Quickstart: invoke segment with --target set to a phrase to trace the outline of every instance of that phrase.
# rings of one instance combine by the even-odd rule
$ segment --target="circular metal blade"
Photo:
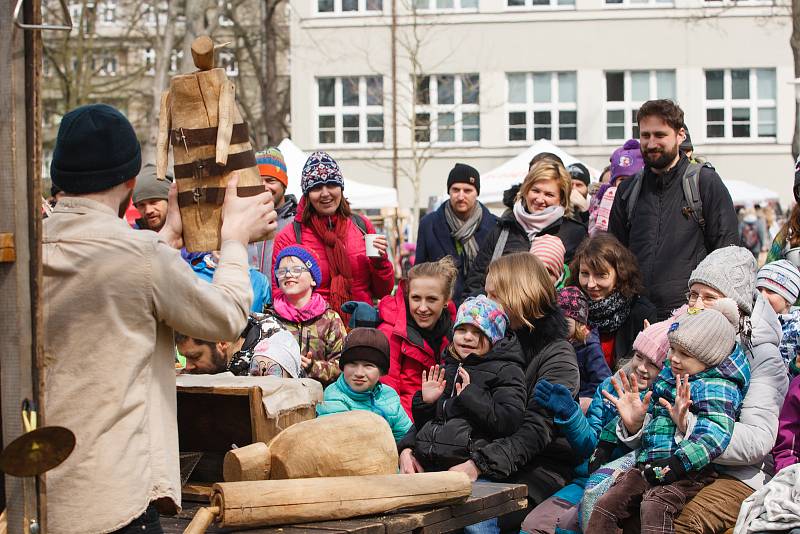
[[[52,469],[62,463],[71,453],[75,446],[75,437],[73,432],[63,427],[53,426],[39,428],[22,435],[9,444],[0,454],[0,470],[10,475],[19,477],[36,476]]]

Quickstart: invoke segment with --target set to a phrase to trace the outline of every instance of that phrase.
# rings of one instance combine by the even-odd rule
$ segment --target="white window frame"
[[[160,1],[155,7],[151,4],[145,5],[144,22],[147,27],[163,27],[167,24],[168,4],[164,1]]]
[[[633,0],[623,0],[620,2],[614,3],[610,3],[606,0],[603,0],[603,7],[607,9],[647,9],[670,8],[674,7],[674,0],[658,1],[660,0],[647,0],[642,2],[638,2]]]
[[[177,49],[173,49],[170,54],[170,63],[168,69],[169,74],[173,74],[177,73],[180,68],[184,54],[182,50]]]
[[[549,4],[533,4],[533,0],[524,0],[524,5],[509,5],[507,0],[503,0],[504,4],[504,9],[508,11],[519,11],[542,10],[576,10],[576,0],[571,0],[571,3],[559,3],[559,0],[549,0]]]
[[[472,6],[463,7],[462,4],[465,0],[449,0],[453,3],[453,7],[437,7],[438,0],[410,0],[412,5],[412,10],[419,13],[448,13],[459,12],[474,13],[478,12],[480,0],[474,0],[476,5]],[[416,5],[419,3],[427,4],[423,6]]]
[[[225,50],[220,50],[217,59],[217,66],[224,68],[227,76],[232,77],[237,77],[239,74],[239,68],[237,59],[233,51]]]
[[[578,136],[577,107],[577,71],[544,71],[542,72],[526,72],[522,73],[512,72],[506,73],[506,111],[505,115],[506,129],[506,142],[515,145],[527,145],[535,141],[534,134],[535,126],[533,122],[534,112],[551,112],[551,133],[556,134],[549,140],[566,145],[576,145]],[[539,102],[534,102],[533,93],[534,74],[550,74],[550,87],[551,101],[547,103]],[[559,102],[559,74],[574,74],[576,82],[576,102]],[[525,75],[525,93],[526,103],[512,103],[508,97],[510,88],[509,75],[521,75]],[[560,135],[560,113],[562,112],[576,112],[576,120],[575,124],[576,138],[561,140]],[[510,140],[510,130],[512,126],[510,122],[510,113],[521,113],[525,113],[526,119],[525,124],[526,136],[524,140]],[[521,127],[515,124],[516,129]]]
[[[100,11],[98,14],[98,23],[110,25],[116,23],[117,5],[117,0],[104,0],[99,3]]]
[[[314,79],[314,131],[316,131],[316,143],[322,147],[383,147],[386,140],[386,125],[383,105],[385,92],[383,75],[364,75],[362,76],[321,76]],[[358,78],[359,105],[343,105],[342,80],[346,78]],[[357,115],[359,119],[359,143],[345,143],[343,119],[344,115]],[[319,106],[319,79],[334,79],[334,106]],[[380,115],[382,120],[383,141],[368,142],[368,115]],[[321,116],[334,116],[334,143],[321,142],[319,123]],[[368,78],[379,78],[381,86],[381,104],[367,105],[367,94]]]
[[[154,48],[148,47],[142,51],[142,59],[144,74],[148,76],[152,76],[155,75],[155,67],[157,58]]]
[[[704,102],[703,125],[703,133],[708,143],[764,143],[777,142],[777,134],[779,115],[777,111],[777,94],[773,98],[761,98],[758,94],[758,83],[757,70],[771,70],[775,75],[775,89],[777,93],[777,73],[775,68],[753,67],[751,68],[704,69],[703,74],[704,81],[703,90]],[[749,71],[748,79],[750,95],[749,99],[732,99],[732,70],[745,70]],[[738,109],[744,108],[749,109],[750,137],[733,137],[733,118],[732,113],[734,108]],[[707,86],[706,75],[707,71],[723,71],[723,99],[707,100]],[[775,127],[776,135],[770,136],[758,136],[759,116],[759,108],[771,108],[775,110]],[[724,137],[709,137],[707,128],[708,124],[707,111],[711,109],[723,109],[723,115]]]
[[[114,77],[117,75],[118,67],[118,59],[111,53],[106,53],[98,56],[95,59],[101,64],[96,70],[96,75],[102,77]]]
[[[367,6],[371,0],[358,0],[358,8],[353,11],[342,11],[342,4],[343,0],[333,0],[333,11],[319,11],[319,0],[311,0],[313,3],[312,13],[316,16],[324,17],[325,16],[334,16],[338,17],[347,16],[370,16],[383,15],[387,0],[381,0],[381,10],[368,10]]]
[[[218,10],[218,24],[223,27],[230,27],[234,25],[234,21],[228,16],[228,13],[232,15],[234,10],[232,2],[229,0],[218,0],[217,4]]]
[[[618,144],[634,137],[633,132],[634,128],[633,113],[646,101],[663,97],[658,94],[657,77],[658,72],[669,72],[673,74],[675,98],[677,95],[677,71],[673,69],[665,69],[643,70],[636,69],[626,70],[611,70],[603,71],[603,139],[606,144]],[[607,74],[624,72],[624,90],[623,101],[608,102]],[[633,100],[631,76],[635,72],[647,72],[649,76],[649,91],[647,100]],[[624,129],[624,138],[608,138],[608,111],[623,111]]]
[[[480,74],[476,72],[453,74],[447,73],[418,76],[416,80],[421,80],[426,77],[430,78],[428,104],[415,103],[415,114],[428,114],[430,119],[429,128],[429,141],[417,141],[417,144],[441,146],[480,146],[481,129],[480,124]],[[439,78],[451,75],[454,79],[454,104],[438,104],[438,92]],[[439,128],[439,114],[453,113],[454,141],[442,141],[438,140]],[[467,76],[478,76],[478,103],[463,103],[463,79]],[[463,141],[464,128],[463,119],[464,114],[476,114],[478,119],[478,141]],[[416,98],[417,88],[413,88],[414,99]],[[416,125],[416,117],[412,117],[412,123]],[[416,126],[412,134],[416,136]]]

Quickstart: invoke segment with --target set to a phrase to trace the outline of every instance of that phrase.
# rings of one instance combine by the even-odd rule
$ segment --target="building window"
[[[230,51],[223,50],[218,53],[218,66],[225,69],[225,73],[230,77],[235,77],[239,75],[238,63],[234,53]]]
[[[329,77],[317,78],[317,111],[318,143],[322,145],[347,144],[382,144],[384,139],[383,96],[383,80],[381,76],[364,76],[360,77]]]
[[[143,61],[144,73],[149,76],[155,75],[156,54],[154,48],[148,48],[143,51]]]
[[[605,0],[605,5],[612,7],[616,6],[633,8],[654,6],[659,7],[671,6],[673,4],[673,0]]]
[[[155,6],[152,4],[147,4],[145,8],[144,19],[146,25],[152,27],[161,27],[165,26],[167,22],[168,6],[165,1],[161,1]]]
[[[776,94],[776,69],[727,69],[725,70],[705,70],[705,79],[706,137],[711,139],[715,138],[728,139],[744,139],[775,138],[777,129]]]
[[[173,49],[170,55],[169,73],[174,74],[178,72],[178,70],[181,66],[182,60],[184,55],[182,50]]]
[[[507,6],[511,8],[574,8],[575,4],[575,0],[507,0]]]
[[[418,77],[416,85],[416,107],[414,124],[415,138],[417,142],[445,143],[480,143],[480,133],[479,96],[480,91],[478,74],[471,73],[458,75],[435,75]]]
[[[99,4],[100,8],[99,14],[101,22],[106,23],[114,23],[116,19],[117,4],[116,0],[105,0]]]
[[[675,100],[676,96],[675,70],[655,70],[653,71],[613,71],[605,73],[606,113],[606,139],[610,141],[622,140],[639,137],[637,118],[638,109],[644,102],[654,99],[668,99]]]
[[[105,54],[92,59],[93,71],[95,71],[98,76],[116,76],[117,72],[117,58],[109,54]]]
[[[361,12],[379,12],[383,11],[383,4],[382,0],[316,0],[317,4],[317,13],[343,13],[347,14]]]
[[[478,6],[478,0],[413,0],[413,6],[415,10],[426,11],[446,11],[469,10],[477,10]]]
[[[231,0],[218,0],[218,22],[220,26],[226,27],[233,26],[234,23],[230,16],[233,14],[233,6]]]
[[[577,141],[577,81],[575,72],[543,72],[539,73],[507,73],[508,97],[508,141],[530,141],[545,139],[556,141]]]

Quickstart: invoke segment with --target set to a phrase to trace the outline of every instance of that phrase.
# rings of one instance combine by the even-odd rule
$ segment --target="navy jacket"
[[[462,265],[462,259],[457,252],[454,241],[450,234],[450,230],[445,217],[445,205],[448,200],[441,204],[439,208],[423,217],[420,223],[418,232],[415,265],[424,262],[437,261],[443,257],[449,255],[453,258],[459,273],[456,283],[453,298],[454,302],[460,302],[468,266]],[[479,202],[483,215],[480,225],[475,235],[478,244],[480,245],[485,237],[494,227],[498,219],[484,205]]]

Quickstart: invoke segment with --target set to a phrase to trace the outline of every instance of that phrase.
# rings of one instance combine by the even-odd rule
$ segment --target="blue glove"
[[[541,406],[547,409],[560,419],[565,420],[569,419],[579,408],[579,406],[568,389],[560,384],[552,384],[544,379],[540,379],[537,383],[534,390],[534,400]]]
[[[358,327],[370,327],[375,328],[382,322],[377,308],[365,302],[353,301],[347,301],[341,306],[342,311],[351,315],[347,328],[352,329]]]

